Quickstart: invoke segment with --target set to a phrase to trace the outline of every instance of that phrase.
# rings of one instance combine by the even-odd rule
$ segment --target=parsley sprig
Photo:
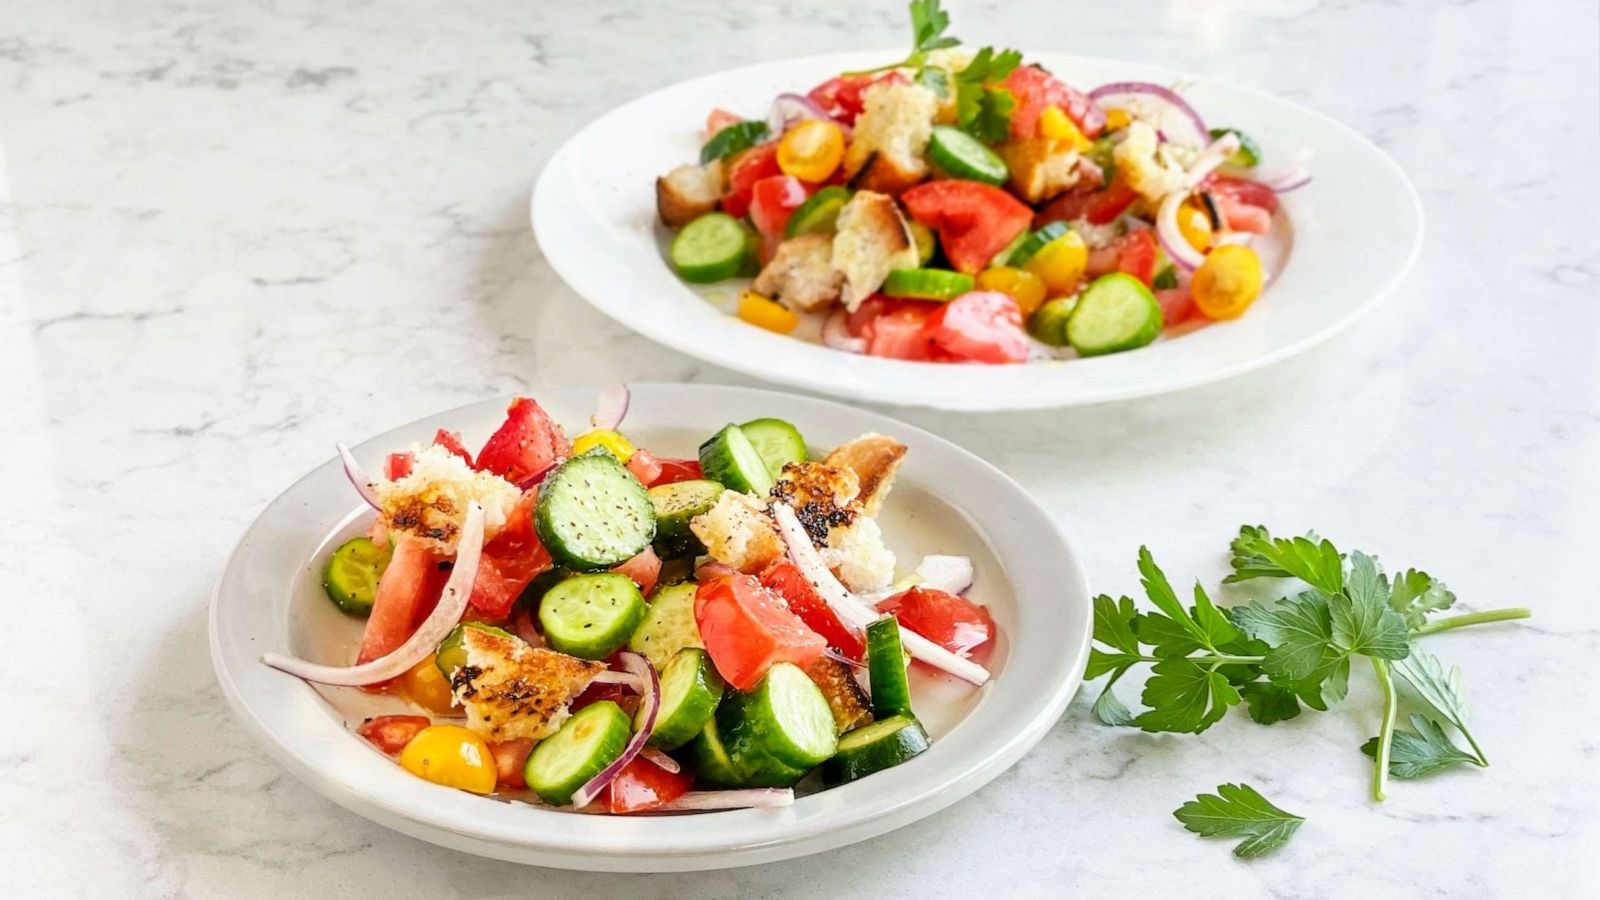
[[[1194,799],[1183,804],[1174,814],[1187,830],[1205,836],[1241,837],[1246,838],[1233,849],[1234,856],[1244,859],[1254,858],[1284,845],[1304,822],[1304,818],[1284,811],[1268,801],[1254,789],[1245,784],[1222,784],[1217,789],[1217,794],[1200,794]]]

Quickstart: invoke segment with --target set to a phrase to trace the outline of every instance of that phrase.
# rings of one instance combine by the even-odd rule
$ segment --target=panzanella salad
[[[605,392],[589,429],[572,441],[531,398],[512,401],[505,422],[474,456],[454,433],[440,430],[431,444],[389,454],[381,477],[368,477],[341,444],[347,474],[375,514],[368,533],[340,544],[324,562],[326,596],[344,612],[367,620],[359,653],[352,666],[327,666],[269,653],[263,662],[310,681],[394,693],[417,707],[418,714],[367,718],[357,732],[409,772],[440,785],[590,812],[628,813],[775,806],[793,802],[793,785],[817,769],[821,786],[853,781],[904,762],[929,749],[929,737],[915,715],[907,665],[913,659],[976,686],[990,677],[981,663],[996,635],[988,609],[963,597],[974,576],[964,557],[930,556],[902,579],[875,520],[907,449],[893,438],[870,433],[815,457],[795,426],[773,417],[726,425],[706,438],[696,459],[659,459],[620,432],[629,395],[618,387]]]
[[[910,3],[915,42],[908,58],[871,71],[842,73],[805,93],[778,95],[765,119],[745,119],[720,109],[710,112],[699,159],[657,179],[657,205],[662,222],[676,230],[668,256],[679,276],[695,284],[755,276],[738,300],[738,317],[779,334],[813,334],[834,349],[905,360],[940,362],[1014,363],[1069,354],[1088,356],[1136,349],[1196,315],[1210,320],[1236,319],[1256,301],[1269,274],[1253,241],[1271,231],[1279,195],[1310,180],[1302,167],[1263,175],[1257,144],[1234,128],[1210,128],[1173,87],[1143,82],[1114,82],[1084,93],[1015,50],[961,49],[937,0]]]

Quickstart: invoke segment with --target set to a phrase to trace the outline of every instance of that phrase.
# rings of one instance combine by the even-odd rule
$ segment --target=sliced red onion
[[[606,670],[601,672],[594,678],[592,683],[617,685],[629,688],[640,694],[645,693],[645,687],[636,675],[630,672],[611,670]]]
[[[821,338],[824,345],[836,350],[859,354],[865,353],[868,344],[865,340],[850,333],[848,327],[848,314],[841,309],[833,312],[825,321],[822,329]]]
[[[518,489],[525,492],[530,490],[541,484],[542,482],[557,465],[553,463],[548,465],[543,469],[523,480],[517,484]]]
[[[772,138],[778,137],[799,122],[807,120],[834,121],[823,109],[806,96],[792,93],[783,93],[775,98],[770,109],[767,124]],[[846,128],[847,141],[849,136]]]
[[[589,805],[643,749],[655,726],[661,699],[661,690],[658,676],[653,666],[641,655],[627,651],[618,654],[620,660],[628,672],[649,685],[642,698],[644,717],[643,726],[636,731],[620,756],[581,787],[572,797],[572,806],[579,808]]]
[[[774,503],[773,514],[791,559],[844,624],[856,632],[864,632],[866,626],[882,616],[872,605],[852,593],[836,578],[823,561],[792,508],[782,503]],[[902,629],[901,635],[904,646],[912,656],[936,668],[976,685],[983,685],[991,676],[987,670],[908,629]]]
[[[1120,107],[1132,112],[1141,112],[1150,109],[1161,133],[1180,142],[1203,147],[1209,140],[1209,133],[1203,120],[1190,104],[1169,87],[1149,82],[1116,82],[1098,87],[1089,93],[1089,97],[1104,108]]]
[[[629,408],[631,394],[626,384],[609,386],[600,392],[597,404],[597,411],[591,418],[591,424],[595,429],[615,430],[619,427]]]
[[[769,788],[716,791],[696,791],[687,793],[654,809],[653,811],[708,811],[753,808],[777,808],[793,805],[795,797],[793,790],[788,788],[774,789]]]
[[[1162,248],[1175,264],[1186,271],[1193,271],[1204,262],[1204,254],[1194,248],[1182,234],[1177,221],[1178,210],[1188,195],[1188,191],[1174,190],[1166,196],[1158,209],[1156,220],[1156,235]]]
[[[640,751],[640,756],[667,772],[675,775],[681,771],[681,767],[678,761],[669,756],[665,753],[653,747],[646,746]]]
[[[1234,245],[1249,246],[1252,242],[1256,235],[1249,232],[1230,232],[1216,238],[1213,242],[1215,246],[1230,245]]]
[[[533,626],[531,613],[525,608],[519,608],[511,619],[511,629],[514,634],[532,647],[541,648],[546,646],[544,639]]]
[[[856,668],[865,668],[866,664],[859,660],[854,659],[830,647],[824,647],[822,652],[824,656],[834,660]]]
[[[474,502],[469,505],[462,527],[453,568],[436,607],[423,623],[399,648],[384,656],[366,663],[347,667],[327,666],[292,657],[269,653],[262,656],[263,663],[309,681],[332,685],[359,686],[373,684],[399,676],[428,656],[456,625],[465,611],[479,566],[484,539],[484,512],[482,506]]]
[[[1312,176],[1308,169],[1302,165],[1297,165],[1289,169],[1279,172],[1265,173],[1255,176],[1253,180],[1271,189],[1276,193],[1286,193],[1302,187],[1311,182]]]
[[[368,478],[348,447],[342,442],[336,442],[336,448],[341,458],[346,475],[363,499],[375,510],[382,510],[375,488],[375,482]]]
[[[1183,191],[1186,194],[1197,186],[1218,167],[1239,150],[1240,144],[1238,137],[1230,131],[1209,144],[1194,161],[1186,172]]]

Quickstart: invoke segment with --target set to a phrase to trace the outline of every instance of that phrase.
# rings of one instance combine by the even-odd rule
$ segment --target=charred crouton
[[[818,462],[787,464],[770,492],[773,498],[792,507],[814,544],[825,544],[832,529],[850,524],[861,507],[855,501],[860,492],[859,480],[853,471],[842,466]]]
[[[1039,204],[1060,194],[1077,184],[1080,176],[1079,155],[1071,140],[1039,137],[1000,145],[996,150],[1005,161],[1010,171],[1008,185],[1012,191],[1031,204]]]
[[[918,183],[929,174],[925,153],[939,109],[939,99],[934,92],[920,85],[901,83],[876,83],[863,94],[864,110],[855,123],[854,134],[844,159],[844,167],[854,186],[861,189],[895,194]]]
[[[907,452],[906,446],[892,438],[870,432],[839,446],[824,458],[823,463],[848,469],[853,472],[859,485],[858,499],[866,515],[875,517],[889,491],[897,471]]]
[[[844,283],[841,295],[847,309],[853,313],[864,300],[878,290],[892,269],[917,268],[919,259],[914,240],[896,202],[887,195],[865,190],[857,193],[841,208],[837,222],[837,232],[832,241],[832,265],[843,273]]]
[[[784,555],[785,547],[775,525],[762,502],[751,496],[727,489],[711,509],[691,521],[690,528],[704,545],[708,555],[718,562],[746,573],[757,574],[769,563]]]
[[[658,212],[663,222],[670,227],[677,228],[716,208],[724,189],[724,177],[721,160],[715,160],[703,165],[685,164],[657,179],[656,186]]]
[[[412,446],[413,466],[404,477],[392,481],[380,480],[375,485],[382,521],[391,537],[409,535],[429,542],[442,552],[452,554],[469,505],[475,501],[484,508],[486,541],[503,528],[523,493],[503,478],[487,472],[474,471],[460,457],[437,445]]]
[[[754,290],[764,295],[774,297],[791,309],[805,313],[822,309],[839,299],[845,276],[832,265],[832,237],[820,234],[808,234],[789,239],[779,244],[772,260],[764,266],[752,285]]]
[[[849,665],[827,656],[822,656],[805,671],[821,691],[827,701],[835,720],[837,732],[842,733],[871,722],[870,700],[857,682]]]
[[[605,667],[603,663],[578,659],[552,650],[531,647],[521,640],[469,627],[462,632],[467,663],[453,672],[452,683],[454,699],[467,710],[467,728],[493,742],[520,739],[539,740],[555,732],[569,716],[569,706]]]

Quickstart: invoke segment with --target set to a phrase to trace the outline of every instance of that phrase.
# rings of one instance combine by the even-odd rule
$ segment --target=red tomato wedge
[[[1033,219],[1035,229],[1054,221],[1072,221],[1082,218],[1093,224],[1103,225],[1114,221],[1138,199],[1137,193],[1122,181],[1114,177],[1112,181],[1103,188],[1079,188],[1071,190],[1046,204]]]
[[[827,81],[808,92],[807,97],[834,120],[846,125],[853,125],[856,119],[864,109],[864,94],[867,88],[876,83],[906,83],[906,78],[898,72],[875,76],[869,74],[840,76]]]
[[[642,757],[636,757],[623,767],[606,789],[606,803],[608,812],[615,814],[639,812],[657,808],[687,793],[693,783],[693,776],[684,770],[674,774]]]
[[[953,652],[968,653],[981,647],[993,639],[995,627],[992,617],[986,607],[943,591],[915,587],[880,602],[877,607],[882,612],[895,615],[901,625]]]
[[[737,689],[747,691],[756,687],[771,666],[779,662],[791,662],[804,668],[815,662],[826,645],[825,639],[813,631],[753,576],[736,574],[701,583],[696,593],[695,608],[696,623],[707,652],[720,675]]]
[[[1152,285],[1155,274],[1158,251],[1157,241],[1152,231],[1147,229],[1135,230],[1118,239],[1116,246],[1118,255],[1116,267],[1118,271],[1131,275],[1148,287]]]
[[[1154,291],[1155,297],[1162,310],[1164,327],[1172,327],[1186,320],[1193,314],[1195,307],[1190,289],[1185,287]]]
[[[928,361],[934,357],[934,349],[926,330],[926,324],[932,311],[928,304],[906,303],[890,306],[864,326],[861,336],[867,341],[867,355],[914,361]]]
[[[406,477],[410,472],[414,464],[414,455],[409,452],[389,453],[385,460],[384,477],[392,482]]]
[[[1014,68],[1004,83],[1017,102],[1011,118],[1012,138],[1020,141],[1038,136],[1038,121],[1047,106],[1054,105],[1067,115],[1087,138],[1095,138],[1102,132],[1106,123],[1105,113],[1085,93],[1074,88],[1036,66],[1029,65]]]
[[[478,469],[500,475],[516,485],[565,459],[570,453],[570,445],[561,429],[534,400],[518,397],[513,400],[508,410],[507,419],[485,444],[475,460]]]
[[[755,184],[765,178],[782,175],[776,159],[777,142],[773,141],[752,148],[740,156],[728,172],[728,185],[721,202],[724,211],[736,218],[743,218],[749,210]]]
[[[527,739],[514,739],[509,741],[488,743],[495,764],[497,775],[497,786],[515,789],[525,789],[524,770],[526,761],[534,746],[534,741]]]
[[[634,581],[642,593],[648,595],[653,589],[658,579],[662,564],[661,561],[652,548],[647,546],[644,551],[610,570],[614,573],[625,575]]]
[[[946,255],[956,270],[974,275],[986,268],[994,257],[1031,224],[1033,217],[1032,209],[1003,189],[974,181],[945,179],[925,183],[903,193],[899,199],[918,222],[936,231]]]
[[[781,237],[792,214],[807,198],[808,192],[804,183],[789,174],[765,177],[752,185],[749,213],[752,222],[764,237]]]
[[[442,560],[429,542],[404,534],[395,537],[393,555],[379,582],[371,612],[367,620],[357,663],[363,663],[383,657],[403,644],[432,610],[448,577],[448,571],[441,571],[439,564]]]
[[[1226,228],[1233,231],[1263,234],[1270,230],[1272,213],[1267,208],[1245,202],[1224,192],[1212,192],[1211,197],[1219,217]]]
[[[933,345],[958,358],[993,364],[1025,362],[1028,356],[1029,346],[1020,309],[1015,300],[1006,294],[994,291],[972,291],[938,307],[928,318],[926,324],[926,337]]]
[[[475,465],[471,454],[462,443],[459,433],[448,431],[444,429],[438,429],[432,443],[441,447],[465,461],[470,468]]]
[[[813,585],[791,560],[781,559],[768,565],[759,577],[763,585],[786,601],[789,610],[797,615],[805,625],[823,637],[829,646],[852,659],[861,659],[864,652],[863,640],[844,624],[816,591]]]
[[[386,753],[397,754],[421,731],[431,725],[430,719],[424,716],[402,715],[386,715],[367,719],[357,729],[358,734]]]
[[[636,449],[626,462],[626,467],[641,483],[647,487],[654,485],[662,470],[661,463],[651,454],[647,451],[642,449]]]
[[[471,607],[489,621],[499,621],[506,618],[522,592],[534,578],[551,568],[553,562],[534,529],[532,513],[536,500],[536,493],[528,490],[508,518],[507,524],[485,547],[469,601]]]
[[[663,459],[658,461],[661,469],[660,474],[648,485],[653,486],[676,483],[681,481],[702,479],[703,475],[698,459]]]
[[[1204,182],[1203,190],[1213,195],[1214,200],[1220,195],[1228,197],[1239,202],[1264,209],[1270,213],[1276,212],[1279,206],[1278,195],[1270,188],[1257,182],[1220,175],[1213,175]]]

